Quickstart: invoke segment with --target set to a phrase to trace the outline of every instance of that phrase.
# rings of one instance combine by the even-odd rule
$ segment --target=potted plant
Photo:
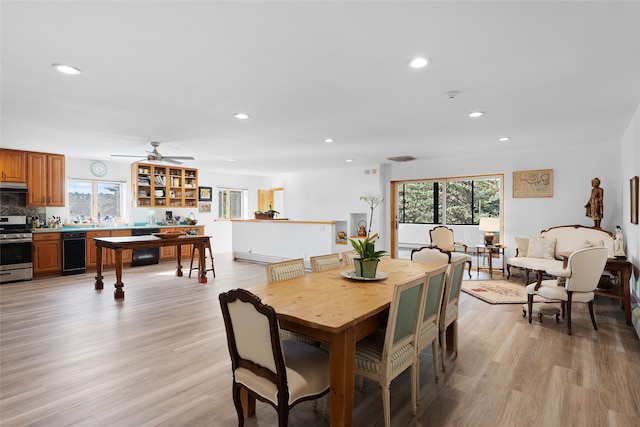
[[[359,256],[359,258],[354,258],[354,264],[356,276],[366,278],[376,278],[377,265],[382,256],[386,255],[386,251],[382,250],[376,251],[375,246],[375,238],[378,236],[376,235],[370,237],[366,237],[362,240],[358,239],[348,239]]]
[[[255,219],[272,219],[276,217],[279,213],[279,212],[273,209],[271,205],[269,205],[269,210],[263,211],[255,211],[254,214]]]

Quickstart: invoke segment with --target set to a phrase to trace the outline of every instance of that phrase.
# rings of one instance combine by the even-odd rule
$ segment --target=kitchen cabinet
[[[22,183],[26,183],[27,179],[26,166],[26,152],[24,151],[7,149],[0,149],[0,182]]]
[[[95,269],[97,265],[96,248],[93,239],[97,237],[108,237],[131,236],[131,230],[99,230],[95,231],[88,231],[86,234],[86,269]],[[103,268],[108,267],[113,267],[115,264],[115,256],[113,250],[103,250]],[[129,248],[128,250],[123,250],[123,264],[130,264],[132,260],[132,252]]]
[[[133,193],[135,195],[137,207],[174,207],[178,208],[189,207],[196,207],[198,202],[198,184],[197,180],[198,172],[196,168],[184,168],[141,163],[134,163],[132,167],[132,182],[134,186]]]
[[[65,159],[64,155],[35,152],[27,152],[27,186],[29,190],[27,194],[27,206],[46,207],[65,207],[66,180],[65,171]]]
[[[61,274],[63,264],[62,255],[62,246],[61,233],[53,232],[51,233],[33,234],[33,262],[34,276],[39,276],[53,274]]]

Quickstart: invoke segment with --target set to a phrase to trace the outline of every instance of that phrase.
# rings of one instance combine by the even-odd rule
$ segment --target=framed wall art
[[[639,192],[639,182],[640,178],[637,176],[630,178],[630,218],[632,224],[638,224]]]
[[[199,203],[199,212],[204,212],[208,213],[211,212],[211,203],[209,202],[205,202],[203,203]]]
[[[212,187],[198,187],[198,200],[202,202],[211,202],[212,200]]]
[[[553,169],[544,169],[542,170],[514,171],[513,174],[513,198],[553,197]]]

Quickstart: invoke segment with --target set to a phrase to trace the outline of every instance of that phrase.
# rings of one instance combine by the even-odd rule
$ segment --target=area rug
[[[492,304],[522,304],[527,302],[527,298],[526,289],[524,285],[509,282],[505,280],[481,280],[479,281],[463,281],[462,286],[462,291],[486,302]],[[541,297],[534,295],[534,302],[542,301]]]

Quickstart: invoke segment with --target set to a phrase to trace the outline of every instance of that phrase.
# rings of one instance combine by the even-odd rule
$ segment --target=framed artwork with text
[[[553,169],[544,169],[542,170],[514,171],[513,174],[513,198],[553,197]]]

